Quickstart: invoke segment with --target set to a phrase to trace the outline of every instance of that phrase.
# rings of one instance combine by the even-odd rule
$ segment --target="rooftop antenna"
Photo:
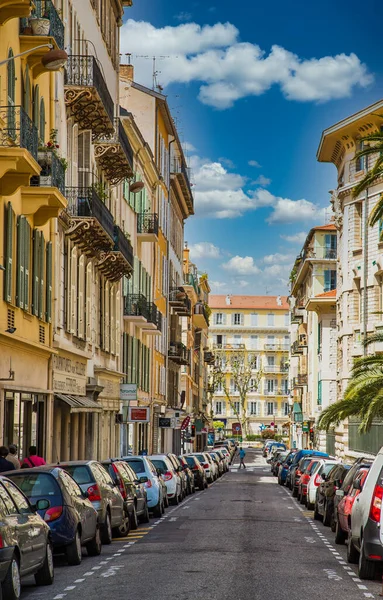
[[[151,59],[153,64],[152,71],[152,88],[153,90],[157,89],[161,92],[163,91],[163,87],[159,84],[157,77],[157,75],[161,73],[161,71],[157,70],[156,69],[156,62],[157,60],[161,60],[173,58],[178,58],[178,56],[162,55],[155,56],[143,55],[134,55],[136,58]]]

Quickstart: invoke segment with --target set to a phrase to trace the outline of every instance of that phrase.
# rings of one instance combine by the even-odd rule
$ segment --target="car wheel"
[[[179,504],[179,498],[177,494],[176,492],[176,494],[172,500],[171,501],[172,504],[176,506]]]
[[[67,546],[66,551],[67,561],[69,565],[79,565],[82,559],[81,542],[81,538],[79,530],[77,528],[76,532],[75,537],[72,543]]]
[[[101,540],[103,544],[107,545],[111,544],[112,540],[112,533],[111,520],[110,516],[109,511],[107,511],[104,523],[102,524],[101,531]]]
[[[130,522],[129,515],[124,514],[124,519],[122,523],[119,527],[114,528],[112,533],[114,537],[126,537],[128,534],[130,530]]]
[[[35,581],[37,585],[47,586],[48,585],[52,585],[54,580],[54,575],[53,552],[51,542],[48,541],[46,548],[46,553],[43,565],[35,575]],[[81,545],[80,548],[81,551]],[[8,598],[8,596],[5,597]]]
[[[100,529],[98,525],[97,524],[95,535],[93,539],[89,542],[86,545],[88,556],[97,556],[101,554],[102,548],[102,544],[101,540]]]
[[[169,499],[167,495],[167,493],[164,499],[164,503],[166,509],[167,508],[169,507]]]
[[[148,506],[146,504],[146,506],[145,510],[143,514],[140,518],[140,522],[143,523],[148,523],[150,522],[150,518]]]
[[[280,477],[279,475],[278,478],[278,484],[282,486],[284,485],[281,478]]]
[[[314,511],[314,520],[322,520],[322,518],[318,510],[317,502],[316,504],[315,502]]]
[[[297,501],[300,502],[302,497],[301,493],[300,493],[298,488],[297,497]]]
[[[306,496],[305,496],[301,494],[300,498],[299,500],[301,505],[305,505],[306,501]]]
[[[346,540],[346,535],[345,533],[342,529],[339,523],[339,520],[337,520],[335,526],[335,543],[338,544],[344,544],[345,540]]]
[[[311,511],[312,510],[314,509],[314,504],[310,502],[309,502],[308,498],[306,504],[307,509]]]
[[[12,558],[12,559],[7,572],[4,580],[2,584],[2,589],[4,596],[7,600],[17,600],[20,598],[21,590],[21,584],[20,571],[18,559],[15,555]]]
[[[298,493],[297,487],[296,489],[295,486],[292,490],[292,495],[293,497],[297,497]]]
[[[323,518],[323,524],[326,526],[330,526],[331,524],[331,515],[329,512],[328,507],[328,503],[326,502],[324,507]]]
[[[164,501],[162,501],[161,506],[161,514],[162,516],[165,512],[165,506]]]
[[[364,547],[364,541],[362,538],[359,556],[358,570],[358,574],[361,579],[371,580],[375,579],[376,563],[367,559],[365,554]]]
[[[138,526],[138,520],[137,513],[135,505],[132,512],[130,515],[130,527],[132,531],[135,530],[137,530]]]
[[[351,534],[351,532],[349,532],[347,540],[347,561],[352,564],[357,564],[359,559],[358,551],[356,549],[352,541]]]
[[[162,507],[160,499],[159,500],[157,504],[153,509],[153,513],[154,517],[158,517],[157,518],[161,517],[162,513]]]

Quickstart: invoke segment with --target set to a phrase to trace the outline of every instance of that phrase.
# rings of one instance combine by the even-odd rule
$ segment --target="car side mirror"
[[[162,471],[158,468],[157,467],[156,472],[158,477],[161,477],[162,475]]]
[[[50,502],[46,499],[39,499],[34,506],[34,508],[36,511],[41,510],[47,510],[50,506]]]
[[[136,479],[133,481],[135,485],[137,485],[141,483],[142,482],[138,479]]]
[[[353,483],[353,489],[360,490],[361,490],[361,484],[360,480],[355,480]]]
[[[139,481],[140,483],[144,483],[148,482],[148,477],[144,476],[142,476]]]

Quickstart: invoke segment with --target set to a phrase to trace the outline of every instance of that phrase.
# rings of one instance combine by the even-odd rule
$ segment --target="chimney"
[[[276,300],[278,306],[281,306],[282,304],[282,299],[280,295],[279,294]]]
[[[120,70],[119,75],[121,80],[125,82],[130,82],[134,81],[134,66],[131,64],[120,64]]]
[[[229,295],[227,295],[226,298],[226,305],[229,305],[227,306],[231,305],[231,299]]]

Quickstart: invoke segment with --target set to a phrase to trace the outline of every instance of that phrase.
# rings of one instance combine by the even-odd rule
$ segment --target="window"
[[[254,392],[257,391],[258,386],[257,382],[255,378],[251,378],[249,383],[249,387],[250,391]]]
[[[232,412],[236,415],[240,414],[240,402],[238,401],[234,401],[236,402],[232,402]]]
[[[366,158],[368,157],[363,156],[362,157],[358,157],[355,162],[355,167],[357,172],[365,170],[366,166]],[[364,147],[364,143],[363,140],[359,140],[357,143],[356,153],[362,151]]]
[[[232,393],[236,393],[238,390],[236,385],[234,379],[230,379],[230,392]]]
[[[241,344],[242,340],[242,336],[239,334],[235,334],[233,337],[234,344],[237,345]]]
[[[358,202],[354,204],[354,221],[353,225],[354,231],[354,243],[356,248],[362,248],[362,202]]]
[[[216,407],[216,413],[218,414],[222,414],[222,402],[220,401],[218,401],[215,403]]]
[[[39,124],[39,138],[44,144],[45,138],[45,107],[44,98],[41,98],[40,103]]]
[[[267,402],[267,416],[275,415],[274,414],[274,402]]]
[[[267,366],[274,366],[275,364],[275,356],[273,355],[268,355],[267,358]]]
[[[9,494],[15,503],[19,512],[22,514],[31,514],[32,512],[29,504],[27,500],[20,490],[12,483],[8,481],[4,480],[3,482]]]
[[[8,514],[15,514],[17,511],[14,503],[2,484],[0,482],[0,498],[4,503]]]
[[[218,325],[222,325],[223,323],[223,314],[221,313],[216,313],[215,316],[215,324]]]
[[[275,386],[274,385],[274,379],[267,379],[266,382],[266,387],[265,389],[266,393],[270,393],[268,394],[274,393]]]
[[[217,381],[215,392],[220,393],[223,391],[223,386],[221,381],[219,381],[218,383]]]
[[[275,349],[275,336],[273,335],[268,335],[267,338],[267,349],[271,350]]]
[[[251,335],[250,338],[250,349],[256,350],[257,348],[258,350],[258,345],[259,339],[257,335]]]
[[[324,291],[327,292],[336,289],[336,270],[325,270],[324,273]]]
[[[283,395],[287,395],[289,390],[289,383],[287,379],[283,380],[282,380],[281,384],[282,388],[282,393]]]
[[[258,324],[258,314],[256,313],[252,313],[251,316],[251,326],[257,326]]]
[[[337,254],[337,239],[336,235],[326,234],[325,237],[325,254],[324,258],[329,259],[335,259]]]
[[[317,403],[320,407],[322,404],[322,381],[318,381],[318,390],[317,399]]]
[[[290,413],[290,407],[288,402],[284,402],[283,405],[283,414],[284,416],[288,416]]]
[[[317,349],[319,355],[322,351],[322,322],[319,322],[318,325],[317,333],[318,335],[318,347]]]
[[[285,313],[284,318],[284,324],[285,326],[289,326],[290,324],[290,315],[289,313]]]
[[[243,314],[239,313],[234,313],[233,316],[233,325],[243,325]]]
[[[25,75],[23,83],[23,107],[25,112],[28,116],[30,115],[31,97],[30,82],[29,67],[27,64],[25,71]]]
[[[258,403],[254,401],[250,401],[252,402],[248,402],[248,414],[251,415],[256,415],[258,414],[257,405]]]
[[[267,316],[267,325],[270,326],[274,326],[275,319],[275,315],[273,313],[269,313]]]

